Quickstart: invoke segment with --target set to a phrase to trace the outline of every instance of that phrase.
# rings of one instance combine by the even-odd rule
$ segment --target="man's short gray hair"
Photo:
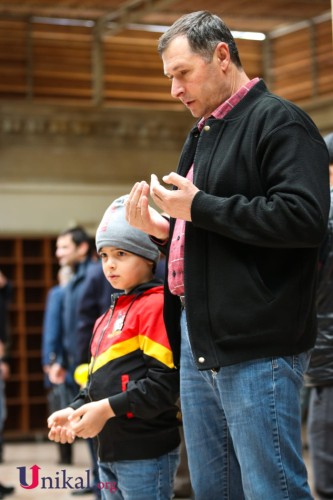
[[[180,36],[186,36],[190,47],[193,52],[200,54],[207,62],[211,61],[216,47],[218,43],[223,42],[228,44],[232,62],[239,68],[242,67],[237,47],[234,39],[229,29],[219,17],[207,11],[198,11],[182,16],[160,37],[158,45],[158,51],[161,56],[167,48],[171,41]]]

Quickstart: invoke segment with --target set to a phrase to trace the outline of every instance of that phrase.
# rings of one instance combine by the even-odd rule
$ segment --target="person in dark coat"
[[[61,384],[52,384],[49,379],[49,372],[52,365],[61,355],[63,348],[63,325],[62,316],[65,287],[73,275],[71,266],[61,266],[58,272],[58,284],[52,287],[48,292],[45,304],[44,313],[42,335],[42,367],[45,375],[44,384],[47,391],[47,395],[49,411],[52,412],[62,407],[62,393]],[[59,464],[72,464],[72,446],[67,443],[63,444],[59,443]]]
[[[330,156],[330,169],[331,203],[327,234],[320,249],[317,297],[317,339],[311,355],[309,367],[306,374],[305,381],[306,388],[310,388],[308,412],[307,429],[309,450],[313,471],[314,487],[319,500],[329,499],[333,498],[333,381],[333,132],[324,137]]]
[[[82,289],[81,298],[79,302],[78,311],[77,340],[77,355],[76,364],[78,365],[89,362],[90,356],[89,346],[94,326],[96,319],[102,315],[109,307],[111,294],[116,291],[106,279],[103,273],[102,265],[100,261],[96,261],[91,263],[87,272],[85,280]]]
[[[9,368],[7,347],[9,339],[9,320],[8,309],[12,294],[12,283],[7,278],[4,273],[0,270],[0,464],[3,460],[3,429],[7,413],[6,409],[5,382],[9,376],[10,372]],[[14,493],[14,486],[6,486],[0,482],[0,499],[7,495]]]
[[[58,385],[61,404],[63,406],[69,403],[77,392],[79,388],[74,379],[74,373],[77,366],[77,357],[76,353],[78,336],[77,332],[78,322],[78,310],[83,288],[88,271],[92,263],[92,251],[91,238],[82,226],[77,226],[65,230],[58,236],[56,244],[56,256],[60,266],[71,266],[73,272],[73,276],[64,289],[62,316],[63,333],[61,341],[62,347],[48,372],[49,379],[52,384]],[[98,472],[97,459],[92,440],[87,440],[92,461],[92,465],[94,478],[94,491],[99,499],[100,493],[97,487],[98,479]],[[73,494],[92,493],[91,488],[85,490],[78,490]]]
[[[206,10],[187,14],[176,21],[160,38],[158,48],[166,77],[170,80],[172,96],[184,104],[197,120],[186,138],[176,173],[172,171],[162,177],[163,185],[153,173],[150,184],[144,181],[134,184],[127,206],[127,220],[135,227],[145,231],[167,254],[164,317],[173,354],[180,367],[181,405],[192,486],[196,500],[227,498],[254,500],[287,498],[304,500],[312,498],[302,453],[300,405],[300,393],[311,350],[316,340],[316,291],[318,250],[326,232],[329,208],[328,151],[320,132],[309,115],[293,103],[272,93],[260,77],[249,78],[242,65],[235,39],[222,19]],[[160,212],[148,205],[149,194]]]

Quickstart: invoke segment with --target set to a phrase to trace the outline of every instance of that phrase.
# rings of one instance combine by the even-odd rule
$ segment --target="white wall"
[[[57,184],[49,185],[24,183],[16,184],[2,184],[0,186],[0,236],[13,235],[56,235],[64,229],[74,224],[81,224],[93,235],[107,206],[117,197],[129,192],[133,185],[117,185],[113,186],[103,185],[96,185],[92,186],[76,184]]]

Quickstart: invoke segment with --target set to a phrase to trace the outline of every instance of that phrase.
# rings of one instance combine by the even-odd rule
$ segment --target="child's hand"
[[[75,439],[75,434],[71,428],[71,424],[68,419],[69,417],[74,411],[72,408],[65,408],[65,409],[57,411],[50,415],[48,419],[48,426],[50,430],[48,436],[49,439],[56,442],[65,443],[72,443]]]
[[[99,401],[89,403],[82,406],[73,412],[69,417],[69,421],[71,424],[71,428],[75,435],[84,438],[91,438],[96,436],[103,428],[107,420],[115,415],[109,403],[108,399],[104,399]]]

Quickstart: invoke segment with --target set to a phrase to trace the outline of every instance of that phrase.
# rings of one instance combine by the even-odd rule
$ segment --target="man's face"
[[[56,244],[56,256],[58,260],[60,266],[73,266],[79,262],[82,258],[80,250],[80,246],[76,246],[72,238],[71,234],[67,234],[58,237]]]
[[[224,61],[221,61],[221,54],[229,55],[225,49],[221,51],[217,48],[212,59],[209,63],[201,55],[191,52],[186,36],[180,36],[171,41],[169,45],[162,55],[165,75],[172,81],[171,92],[173,97],[180,100],[190,111],[194,117],[198,118],[203,117],[207,118],[223,101],[229,97],[228,90],[229,87],[223,66]],[[227,45],[220,43],[219,47]]]

